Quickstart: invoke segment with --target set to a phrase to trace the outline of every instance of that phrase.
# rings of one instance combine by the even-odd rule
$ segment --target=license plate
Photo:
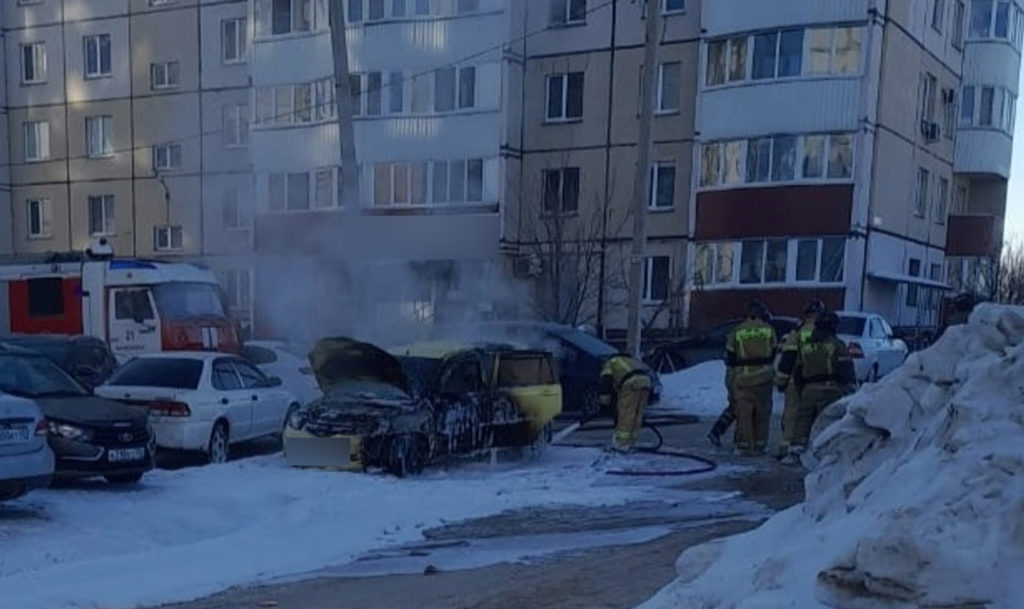
[[[144,459],[145,455],[145,448],[129,448],[127,449],[110,449],[108,452],[108,458],[110,462],[121,462],[138,461]]]
[[[351,463],[351,447],[350,438],[288,438],[286,446],[286,462],[292,467],[349,467]]]
[[[19,426],[20,427],[12,427],[0,428],[0,443],[15,443],[28,441],[30,437],[30,433],[28,428]]]

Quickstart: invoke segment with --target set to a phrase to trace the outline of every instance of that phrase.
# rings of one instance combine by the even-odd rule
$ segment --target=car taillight
[[[37,422],[35,429],[35,436],[48,436],[48,423],[46,419],[42,419]]]
[[[187,404],[181,402],[171,401],[164,401],[158,400],[149,403],[148,407],[152,415],[156,416],[179,417],[187,417],[192,414]]]
[[[864,352],[861,346],[858,343],[852,342],[848,344],[848,349],[850,357],[856,359],[860,359],[864,357]]]

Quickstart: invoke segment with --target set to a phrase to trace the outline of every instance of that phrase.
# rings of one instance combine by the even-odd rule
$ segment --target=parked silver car
[[[47,442],[48,426],[38,406],[33,401],[0,392],[0,502],[19,497],[32,489],[49,486],[54,470],[54,456]]]

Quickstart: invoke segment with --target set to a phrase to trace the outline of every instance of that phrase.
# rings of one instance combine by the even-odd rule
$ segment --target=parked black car
[[[563,393],[563,414],[586,419],[598,414],[615,415],[609,410],[602,411],[598,401],[599,376],[604,363],[611,357],[618,354],[618,350],[595,336],[577,328],[554,323],[522,321],[518,322],[493,322],[481,324],[470,329],[477,337],[500,342],[508,340],[532,348],[545,350],[554,354],[559,363],[559,378]],[[650,399],[651,405],[661,400],[662,386],[657,374],[651,371],[653,387]],[[442,328],[438,332],[442,337],[446,331]],[[468,331],[462,330],[464,336]]]
[[[51,359],[84,386],[89,389],[99,386],[107,380],[117,368],[117,361],[105,342],[95,337],[78,335],[40,334],[14,334],[0,337],[0,342],[35,351]]]
[[[723,358],[727,338],[732,329],[743,320],[733,319],[702,333],[686,338],[657,345],[645,355],[644,360],[651,368],[662,374],[669,374],[702,363]],[[799,319],[788,317],[774,317],[771,322],[780,340],[786,334],[797,328],[800,324]]]
[[[48,441],[56,457],[55,479],[102,477],[115,484],[135,484],[153,467],[155,439],[145,410],[95,396],[47,357],[31,350],[0,343],[0,391],[36,401],[47,420],[49,430]]]

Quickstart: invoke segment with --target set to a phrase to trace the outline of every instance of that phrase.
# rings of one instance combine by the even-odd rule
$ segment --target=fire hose
[[[653,477],[668,477],[704,474],[713,471],[717,468],[717,463],[705,457],[664,446],[664,437],[658,427],[664,427],[691,424],[696,421],[693,417],[668,415],[645,419],[643,427],[652,431],[657,439],[653,445],[639,445],[634,448],[635,452],[690,460],[698,463],[698,466],[686,469],[658,470],[638,469],[615,469],[606,471],[607,475],[620,476]],[[559,432],[552,438],[551,445],[576,448],[602,448],[604,444],[588,443],[567,443],[562,440],[579,431],[610,430],[616,429],[613,423],[594,424],[590,421],[581,420]]]

